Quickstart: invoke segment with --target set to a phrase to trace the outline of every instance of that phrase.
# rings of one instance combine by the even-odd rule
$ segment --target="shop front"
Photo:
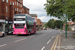
[[[5,20],[1,19],[0,20],[0,31],[4,31],[5,33]]]
[[[11,29],[13,28],[13,21],[6,21],[5,30],[6,33]]]

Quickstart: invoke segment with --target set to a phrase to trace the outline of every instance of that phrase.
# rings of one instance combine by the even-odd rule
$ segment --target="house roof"
[[[24,4],[22,3],[18,0],[17,0],[19,3]]]
[[[22,6],[25,8],[30,9],[25,6]]]

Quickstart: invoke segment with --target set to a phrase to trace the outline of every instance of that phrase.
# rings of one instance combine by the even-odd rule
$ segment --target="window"
[[[27,12],[28,13],[29,13],[28,9]]]
[[[13,4],[14,6],[14,1]]]
[[[11,1],[10,4],[11,6]]]
[[[15,26],[15,28],[24,28],[25,24],[14,24]]]
[[[16,7],[15,10],[16,12]]]
[[[1,0],[4,2],[6,0]]]
[[[22,13],[22,10],[21,11]]]
[[[24,8],[23,11],[25,11]]]
[[[7,9],[8,9],[6,5],[6,12],[8,12]]]
[[[19,11],[20,13],[20,10]]]
[[[17,5],[18,7],[18,3],[17,1]]]
[[[8,0],[5,1],[8,3]]]
[[[21,3],[20,6],[21,8]]]
[[[15,0],[15,4],[16,6],[16,2]]]
[[[20,4],[19,5],[20,7]]]
[[[19,10],[17,7],[17,12]]]
[[[21,6],[22,8],[22,5]]]
[[[23,6],[21,5],[20,5],[21,7]]]

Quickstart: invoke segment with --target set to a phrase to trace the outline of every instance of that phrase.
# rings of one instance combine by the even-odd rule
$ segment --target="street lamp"
[[[66,10],[65,21],[65,25],[66,23],[65,28],[65,38],[67,38],[67,2],[66,5]],[[67,1],[68,0],[66,0],[66,1]]]

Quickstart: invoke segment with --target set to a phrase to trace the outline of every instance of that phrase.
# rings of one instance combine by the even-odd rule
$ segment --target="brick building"
[[[27,7],[23,6],[23,0],[0,0],[0,28],[4,28],[3,29],[5,32],[4,26],[6,29],[6,30],[10,27],[12,27],[13,21],[13,16],[16,14],[29,14],[29,9]]]
[[[39,19],[37,19],[37,14],[29,14],[36,19],[36,23],[38,28],[40,29],[41,28],[42,30],[43,26],[43,22]]]
[[[43,29],[43,22],[39,19],[37,19],[38,29]]]
[[[29,14],[29,8],[28,8],[24,6],[23,5],[23,9],[22,13]]]
[[[40,27],[43,26],[43,22],[39,19],[37,19],[37,22]]]

